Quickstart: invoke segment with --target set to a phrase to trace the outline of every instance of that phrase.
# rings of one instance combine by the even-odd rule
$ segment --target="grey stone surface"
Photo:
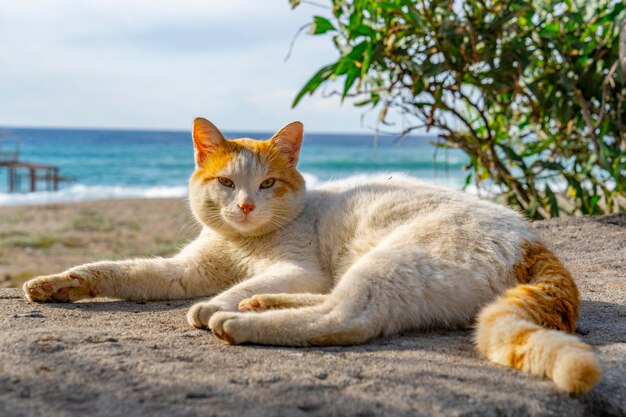
[[[34,304],[26,302],[18,289],[0,289],[0,416],[324,416],[626,416],[626,214],[599,218],[573,218],[536,223],[535,227],[562,258],[578,280],[583,302],[577,332],[600,355],[605,378],[590,394],[577,398],[560,393],[550,381],[524,375],[509,369],[489,364],[474,352],[470,330],[438,331],[411,334],[356,347],[309,348],[280,348],[256,346],[227,346],[204,331],[191,329],[185,322],[185,311],[195,300],[137,303],[103,300],[73,304]]]

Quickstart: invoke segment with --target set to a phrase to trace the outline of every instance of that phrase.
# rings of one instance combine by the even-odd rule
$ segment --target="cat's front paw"
[[[188,323],[197,328],[204,329],[208,328],[209,320],[216,312],[225,310],[224,306],[215,303],[209,302],[202,302],[193,305],[189,310],[187,314],[187,319]]]
[[[248,315],[234,312],[218,312],[212,316],[209,322],[209,327],[213,335],[229,344],[239,344],[253,341],[249,339],[249,334],[250,326],[245,323],[246,319]]]
[[[273,301],[272,297],[269,295],[265,295],[259,294],[243,300],[239,304],[237,309],[241,312],[257,312],[275,308],[277,307]]]
[[[30,301],[39,302],[73,302],[88,297],[94,297],[98,294],[85,276],[72,271],[67,271],[60,274],[45,276],[41,276],[28,281],[23,286],[23,290]]]

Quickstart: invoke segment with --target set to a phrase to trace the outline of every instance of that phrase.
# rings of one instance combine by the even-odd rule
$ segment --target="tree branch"
[[[474,103],[462,92],[460,88],[456,92],[468,103],[477,111],[484,123],[487,131],[488,140],[491,141],[489,142],[493,141],[490,124],[483,110],[480,109],[478,105]]]
[[[612,65],[607,75],[604,79],[602,85],[602,94],[600,110],[596,124],[596,128],[600,126],[604,118],[606,105],[608,98],[609,88],[608,88],[610,84],[614,84],[613,81],[613,77],[617,69],[619,64],[619,60]]]
[[[590,136],[595,151],[600,157],[601,150],[595,130],[596,130],[596,126],[594,124],[592,119],[590,110],[589,105],[583,96],[581,91],[575,86],[574,91],[580,105],[583,118],[588,127],[590,131]]]
[[[624,18],[621,23],[619,27],[619,61],[622,68],[622,72],[624,73],[624,77],[626,77],[626,18]]]
[[[297,39],[301,34],[304,30],[311,26],[311,23],[307,23],[299,28],[296,32],[290,43],[287,54],[286,55],[284,59],[284,61],[288,61],[291,55]]]

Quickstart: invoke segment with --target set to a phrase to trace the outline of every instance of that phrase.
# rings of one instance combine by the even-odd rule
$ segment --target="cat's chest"
[[[212,265],[215,273],[227,281],[237,281],[264,273],[274,265],[286,262],[311,264],[317,262],[318,243],[313,232],[306,233],[299,227],[291,227],[277,233],[257,238],[243,239],[224,239],[215,236],[211,237],[207,236],[203,246],[203,263]]]

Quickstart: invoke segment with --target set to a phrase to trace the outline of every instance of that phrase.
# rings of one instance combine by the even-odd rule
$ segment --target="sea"
[[[61,175],[74,178],[73,182],[61,183],[59,191],[45,191],[45,183],[40,181],[37,193],[26,192],[30,182],[24,174],[20,178],[22,192],[8,193],[7,170],[0,167],[0,206],[39,204],[100,199],[185,197],[187,193],[187,180],[194,167],[192,142],[189,131],[169,131],[7,128],[0,130],[0,153],[19,143],[20,161],[59,166]],[[402,172],[454,188],[462,188],[467,174],[464,169],[469,160],[460,150],[436,148],[433,144],[437,138],[430,136],[399,136],[364,134],[306,133],[298,167],[310,188],[329,180],[364,174]],[[247,137],[255,139],[266,139],[272,135],[268,132],[224,132],[226,137]]]

